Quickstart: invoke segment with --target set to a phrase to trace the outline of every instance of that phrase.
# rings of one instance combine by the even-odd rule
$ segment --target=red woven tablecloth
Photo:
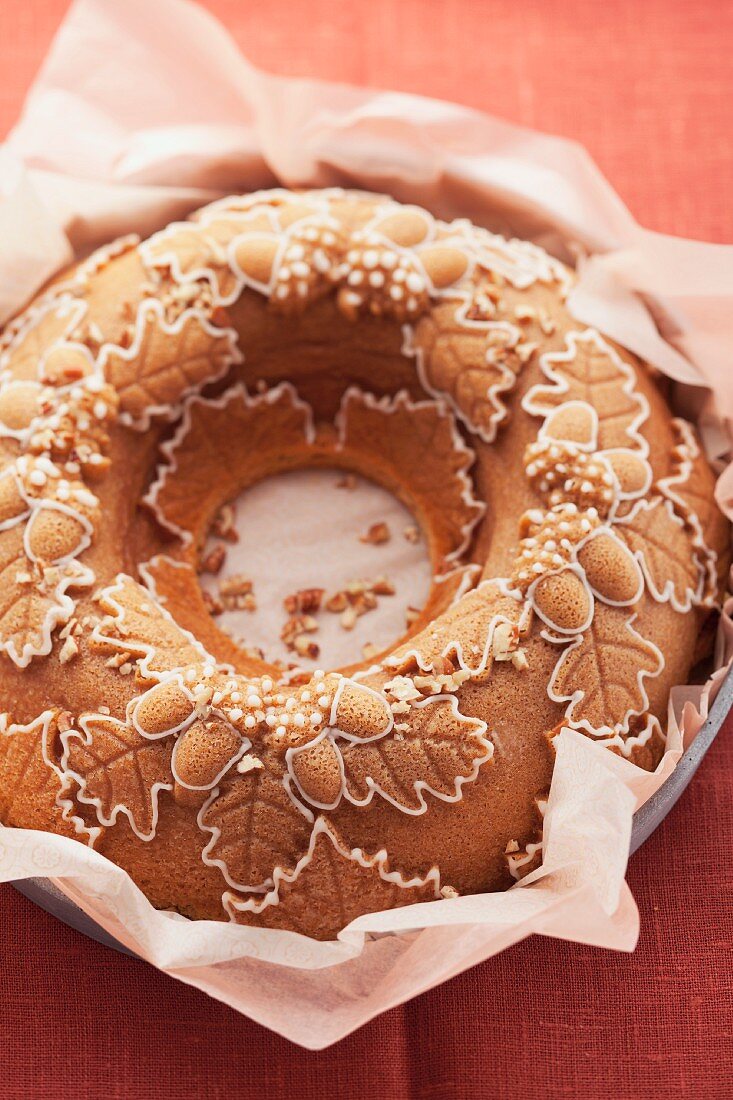
[[[628,878],[641,909],[642,935],[636,953],[625,956],[534,938],[374,1022],[322,1055],[302,1052],[199,993],[81,937],[36,908],[9,887],[0,887],[0,1096],[64,1098],[300,1097],[528,1097],[637,1098],[671,1095],[718,1098],[733,1096],[733,721],[729,720],[680,805],[631,863]],[[733,128],[733,7],[728,0],[695,5],[689,0],[563,0],[357,0],[207,0],[253,61],[274,71],[390,87],[460,101],[531,126],[571,136],[586,145],[639,220],[654,229],[716,241],[733,242]],[[69,0],[0,0],[0,134],[9,128]]]

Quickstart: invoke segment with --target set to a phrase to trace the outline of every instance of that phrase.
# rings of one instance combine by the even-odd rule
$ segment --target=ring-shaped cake
[[[135,236],[116,241],[59,278],[4,330],[0,363],[0,707],[0,817],[6,825],[51,830],[91,845],[127,870],[156,906],[197,918],[225,919],[328,938],[362,912],[508,886],[540,863],[542,815],[553,769],[553,737],[566,726],[649,769],[661,758],[668,693],[704,654],[728,559],[728,530],[713,500],[713,477],[690,425],[672,416],[654,377],[633,355],[573,318],[566,304],[574,273],[535,246],[374,195],[333,189],[299,193],[277,190],[219,201],[141,243]],[[429,599],[402,639],[366,663],[315,673],[288,672],[236,644],[215,624],[197,576],[202,547],[219,508],[268,475],[308,466],[336,466],[379,482],[409,506],[425,533],[434,572]]]

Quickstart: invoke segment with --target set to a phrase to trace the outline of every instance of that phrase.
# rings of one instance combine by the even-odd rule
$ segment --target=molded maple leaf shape
[[[240,362],[242,357],[237,347],[237,336],[235,330],[218,328],[196,310],[185,310],[172,325],[165,320],[162,302],[155,299],[144,301],[139,307],[132,344],[128,349],[105,344],[100,354],[100,366],[106,379],[119,393],[122,421],[136,428],[145,430],[149,425],[151,416],[160,415],[170,419],[179,412],[181,402],[188,393],[223,376],[232,364]]]
[[[435,306],[428,315],[419,320],[405,351],[416,356],[421,385],[432,395],[446,397],[454,407],[456,414],[468,428],[489,444],[495,439],[498,426],[509,414],[501,396],[513,389],[522,363],[515,349],[521,338],[520,330],[505,321],[466,321],[466,303],[449,299]]]
[[[475,460],[475,455],[457,432],[454,417],[445,405],[431,401],[413,402],[405,392],[379,399],[352,386],[344,395],[337,419],[341,447],[370,455],[383,469],[385,479],[396,484],[406,480],[415,496],[429,501],[435,518],[431,527],[431,535],[435,542],[435,553],[439,560],[451,561],[460,556],[469,543],[472,531],[485,512],[485,505],[474,498],[472,482],[467,472]]]
[[[717,587],[724,584],[726,578],[727,560],[725,555],[718,556],[708,545],[709,540],[715,542],[716,537],[727,538],[727,532],[720,534],[725,522],[714,498],[715,477],[700,449],[693,427],[684,420],[676,419],[672,422],[678,438],[678,443],[673,453],[675,460],[675,468],[672,474],[658,482],[657,487],[663,496],[671,500],[677,513],[683,518],[693,532],[698,556],[706,571],[706,587],[711,598],[715,595]]]
[[[313,743],[286,752],[289,774],[285,783],[296,798],[298,794],[311,805],[324,809],[334,809],[343,798],[356,805],[367,805],[376,793],[406,814],[420,815],[428,809],[425,792],[445,801],[458,801],[463,783],[474,781],[481,765],[491,758],[494,747],[485,736],[488,727],[483,721],[460,714],[456,696],[441,695],[424,699],[414,705],[406,717],[405,729],[393,731],[391,735],[373,739],[341,738],[337,729],[329,728]]]
[[[635,372],[593,328],[581,332],[571,332],[565,336],[566,352],[545,353],[539,363],[552,384],[538,384],[530,389],[523,400],[524,409],[535,415],[548,416],[559,406],[571,402],[585,402],[594,408],[598,418],[597,447],[602,451],[618,448],[630,448],[647,453],[648,445],[638,430],[648,415],[648,404],[644,396],[635,391]]]
[[[36,381],[40,379],[42,362],[51,348],[63,342],[81,321],[87,310],[87,302],[65,295],[31,307],[15,323],[12,340],[0,358],[0,371],[7,372],[16,381]]]
[[[72,559],[59,566],[40,564],[30,550],[22,522],[17,522],[12,526],[0,531],[0,650],[4,650],[19,667],[26,667],[34,656],[50,653],[53,644],[52,635],[56,626],[69,620],[73,612],[74,604],[67,591],[72,586],[88,586],[93,580],[93,573]]]
[[[72,729],[61,734],[63,749],[60,765],[62,773],[75,781],[79,788],[77,798],[82,802],[95,807],[99,821],[106,826],[114,825],[120,813],[126,816],[135,834],[142,840],[150,840],[155,836],[158,814],[158,795],[161,790],[173,790],[173,781],[171,767],[172,743],[170,739],[151,740],[142,736],[132,724],[101,714],[91,714],[80,717],[78,730]]]
[[[648,699],[643,683],[645,677],[658,675],[664,664],[663,656],[656,646],[642,637],[633,627],[634,616],[624,609],[597,603],[591,623],[562,654],[548,689],[552,698],[559,702],[569,702],[566,719],[593,732],[628,731],[631,717],[642,714],[648,708]]]
[[[224,895],[224,905],[232,921],[258,927],[283,928],[316,938],[335,939],[339,932],[355,918],[367,913],[400,907],[415,902],[434,900],[440,897],[440,879],[435,867],[423,878],[406,879],[397,872],[391,871],[388,856],[384,849],[369,857],[359,849],[349,849],[332,823],[319,817],[313,830],[308,850],[292,872],[276,872],[274,887],[263,899],[242,896],[229,892]]]
[[[51,744],[58,733],[58,712],[50,708],[29,724],[13,724],[3,727],[0,743],[0,818],[6,826],[26,826],[31,812],[35,828],[56,832],[86,842],[93,842],[102,830],[98,828],[88,828],[83,820],[74,813],[75,806],[69,795],[69,783],[55,762]],[[15,806],[21,807],[21,814],[16,818]]]
[[[107,653],[125,653],[140,661],[138,669],[140,675],[151,680],[161,680],[168,673],[180,668],[199,668],[205,663],[215,663],[190,632],[183,630],[167,612],[157,604],[148,591],[126,574],[120,574],[113,584],[100,593],[98,602],[106,617],[96,626],[91,636],[92,645]]]
[[[243,774],[233,771],[226,776],[200,810],[198,820],[200,829],[212,835],[202,854],[205,863],[219,867],[230,886],[243,891],[263,891],[272,886],[275,869],[293,870],[308,846],[312,830],[312,819],[298,809],[283,785],[284,768],[282,759],[268,752],[261,760],[262,765]]]
[[[675,513],[671,499],[655,498],[639,501],[628,515],[619,519],[615,529],[639,562],[652,595],[659,601],[669,601],[676,611],[685,612],[702,602],[706,578],[706,569],[696,553],[691,553],[691,535],[684,521]]]
[[[162,447],[166,460],[145,499],[164,526],[188,543],[197,532],[203,535],[201,518],[211,515],[222,499],[231,499],[266,473],[272,461],[272,449],[275,445],[285,467],[288,453],[298,456],[312,434],[311,409],[299,399],[295,390],[289,383],[284,383],[252,398],[241,385],[234,386],[218,398],[209,400],[195,396],[186,403],[182,422],[173,439]]]

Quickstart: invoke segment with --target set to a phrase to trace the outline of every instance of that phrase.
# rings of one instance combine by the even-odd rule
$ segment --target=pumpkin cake
[[[221,200],[146,240],[125,236],[62,275],[5,328],[0,345],[0,818],[5,825],[62,833],[92,847],[127,870],[156,907],[331,939],[356,915],[397,906],[507,887],[541,863],[542,810],[552,776],[555,734],[568,726],[645,768],[654,768],[664,749],[663,721],[671,686],[685,681],[704,652],[728,563],[728,529],[712,498],[714,478],[689,424],[673,417],[653,375],[635,356],[573,318],[566,303],[575,275],[538,247],[374,195],[334,189],[299,193],[277,190]],[[429,597],[396,644],[356,665],[312,671],[275,664],[223,633],[198,577],[207,537],[232,500],[269,475],[305,467],[332,467],[376,481],[408,506],[427,541],[433,573]]]

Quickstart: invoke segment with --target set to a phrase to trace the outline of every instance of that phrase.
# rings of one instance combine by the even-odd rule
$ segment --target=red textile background
[[[8,886],[0,888],[0,1068],[2,1097],[151,1098],[186,1096],[347,1097],[529,1097],[636,1098],[678,1094],[715,1099],[733,1095],[730,1073],[733,1062],[733,720],[729,720],[680,805],[630,865],[629,879],[641,911],[642,935],[636,953],[626,956],[534,938],[373,1022],[328,1052],[302,1052],[199,993],[81,937],[42,912]],[[419,92],[463,102],[525,124],[575,138],[585,144],[640,221],[659,230],[722,242],[733,242],[733,139],[729,105],[733,96],[733,5],[723,0],[696,5],[683,0],[607,0],[603,5],[579,0],[270,0],[264,5],[233,0],[206,0],[206,5],[229,26],[248,57],[267,69]],[[10,127],[69,0],[0,0],[0,135]]]

